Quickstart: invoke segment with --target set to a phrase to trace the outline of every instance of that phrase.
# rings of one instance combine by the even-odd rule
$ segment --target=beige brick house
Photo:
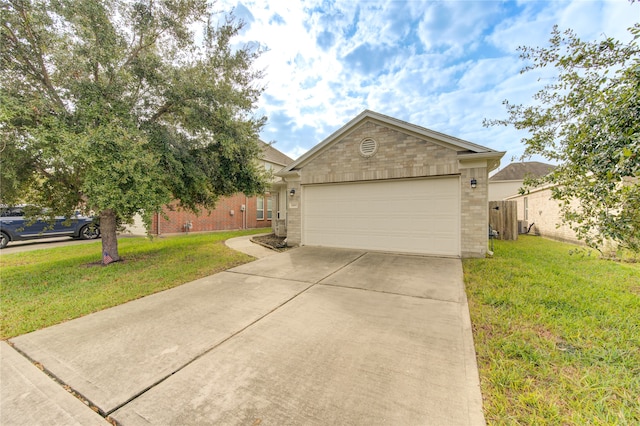
[[[276,173],[283,180],[273,188],[278,192],[277,219],[273,226],[278,235],[286,235],[288,244],[338,247],[458,257],[483,257],[487,251],[488,227],[488,173],[497,167],[504,153],[374,112],[366,110],[295,161]]]
[[[522,221],[524,228],[529,229],[531,234],[560,241],[568,242],[576,244],[585,244],[581,241],[577,239],[576,232],[572,230],[569,225],[562,222],[562,218],[561,208],[557,201],[552,198],[552,193],[551,186],[547,185],[540,187],[531,189],[525,194],[515,195],[506,199],[509,201],[515,201],[517,204],[517,215],[518,221]],[[578,208],[579,202],[575,199],[571,204],[572,208]]]

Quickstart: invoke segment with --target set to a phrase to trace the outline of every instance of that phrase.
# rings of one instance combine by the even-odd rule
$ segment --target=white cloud
[[[290,2],[270,2],[266,0],[250,0],[243,1],[221,0],[218,6],[226,9],[234,5],[247,18],[248,25],[237,42],[257,42],[270,48],[255,64],[266,71],[266,90],[259,109],[270,118],[263,132],[263,139],[277,141],[276,148],[295,158],[328,136],[364,109],[370,109],[500,150],[509,150],[507,157],[523,153],[520,138],[524,135],[512,129],[482,126],[483,118],[502,118],[506,114],[502,101],[507,98],[514,103],[529,103],[532,96],[543,84],[540,73],[518,74],[524,64],[518,59],[517,46],[546,46],[553,24],[574,28],[586,40],[606,36],[628,39],[625,28],[637,21],[640,6],[622,1],[529,2],[471,1],[427,2],[386,0],[359,2],[348,0],[309,0]]]

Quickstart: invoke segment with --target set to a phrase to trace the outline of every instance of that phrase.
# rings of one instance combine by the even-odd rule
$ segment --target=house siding
[[[490,179],[488,190],[488,201],[500,201],[508,198],[512,196],[518,195],[519,191],[523,186],[523,180],[501,181],[491,181]]]

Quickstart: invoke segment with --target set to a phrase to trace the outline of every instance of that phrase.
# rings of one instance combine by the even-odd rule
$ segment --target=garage
[[[275,174],[282,179],[276,190],[281,201],[277,214],[279,236],[286,236],[288,246],[306,245],[453,257],[484,257],[488,252],[488,173],[498,167],[504,153],[467,141],[378,113],[366,110]]]
[[[302,214],[302,245],[335,247],[460,257],[460,179],[456,177],[417,179],[404,179],[337,184],[305,185],[303,189]]]

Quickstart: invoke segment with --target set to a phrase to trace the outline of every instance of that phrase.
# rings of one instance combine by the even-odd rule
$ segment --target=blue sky
[[[543,73],[518,73],[523,65],[516,50],[518,46],[544,46],[554,25],[575,30],[583,40],[596,40],[606,36],[624,40],[630,39],[627,29],[640,19],[640,3],[631,4],[626,0],[601,1],[589,0],[563,1],[508,1],[292,0],[219,0],[216,7],[226,10],[234,8],[236,16],[244,20],[246,26],[236,43],[257,43],[269,49],[255,64],[266,73],[263,84],[266,88],[259,105],[259,112],[268,116],[268,122],[261,134],[262,139],[295,159],[321,141],[365,109],[371,110],[498,150],[508,151],[502,161],[502,167],[522,154],[523,146],[520,139],[527,134],[503,127],[484,128],[482,124],[484,118],[505,118],[505,110],[502,101],[506,99],[515,103],[530,103],[531,97],[549,77]]]

